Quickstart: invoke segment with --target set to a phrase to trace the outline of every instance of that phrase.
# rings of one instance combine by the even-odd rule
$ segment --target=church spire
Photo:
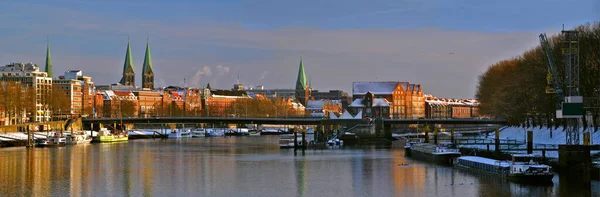
[[[134,73],[135,73],[134,69],[134,65],[133,60],[131,56],[131,50],[129,40],[128,43],[126,53],[125,61],[123,69],[123,75],[121,81],[119,82],[123,85],[131,86],[135,86]]]
[[[298,75],[296,85],[296,89],[305,89],[307,87],[306,80],[306,76],[304,71],[303,60],[302,62],[302,57],[301,55],[299,68]]]
[[[147,38],[147,43],[142,73],[142,88],[146,88],[153,89],[154,79],[154,74],[152,61],[150,49],[148,40]]]
[[[310,91],[307,86],[306,75],[304,71],[303,61],[301,55],[300,62],[296,84],[295,91],[295,97],[299,102],[305,106],[310,95]]]
[[[47,50],[46,59],[45,72],[47,73],[48,77],[52,78],[53,77],[52,72],[52,66],[50,52],[49,42],[47,39]]]

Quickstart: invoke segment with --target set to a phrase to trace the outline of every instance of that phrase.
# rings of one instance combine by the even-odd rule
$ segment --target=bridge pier
[[[494,139],[495,147],[495,152],[497,155],[501,152],[500,149],[500,140],[499,135],[499,131],[498,127],[495,131],[495,141]]]
[[[527,130],[527,154],[532,154],[533,148],[533,131],[529,130],[528,132]]]

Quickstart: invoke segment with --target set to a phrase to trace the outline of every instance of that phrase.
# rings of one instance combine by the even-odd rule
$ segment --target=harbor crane
[[[576,145],[580,143],[579,132],[579,126],[583,116],[583,98],[579,93],[579,53],[578,32],[570,30],[568,31],[563,30],[562,32],[561,43],[566,44],[567,48],[562,48],[562,53],[565,57],[565,81],[561,80],[557,67],[554,60],[552,49],[547,38],[545,33],[540,34],[539,37],[543,53],[544,53],[548,71],[547,78],[547,86],[545,90],[546,94],[556,94],[556,118],[561,119],[567,119],[566,136],[566,144],[571,145]]]

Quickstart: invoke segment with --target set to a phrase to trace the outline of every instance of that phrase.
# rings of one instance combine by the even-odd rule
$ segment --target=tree
[[[135,102],[130,100],[121,100],[119,101],[121,116],[124,117],[134,117],[135,115],[136,107],[137,107]]]
[[[68,95],[68,91],[62,90],[57,86],[53,86],[52,91],[51,91],[46,103],[48,104],[50,109],[55,115],[59,115],[59,119],[61,119],[65,118],[64,114],[71,112],[72,108],[71,107],[71,102],[70,95]]]

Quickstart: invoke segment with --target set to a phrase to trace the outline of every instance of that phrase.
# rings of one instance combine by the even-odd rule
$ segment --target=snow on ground
[[[537,127],[533,128],[513,127],[505,127],[500,129],[500,139],[519,140],[525,142],[526,140],[526,135],[529,130],[533,131],[533,140],[534,146],[537,144],[541,144],[554,145],[565,144],[566,140],[566,134],[562,127],[558,127],[557,129],[552,128],[552,129],[544,127],[541,128]],[[592,132],[591,144],[600,144],[600,132]],[[549,158],[558,158],[558,151],[546,151],[545,156]],[[460,147],[474,148],[486,150],[488,147],[485,145],[464,145]],[[481,137],[490,139],[494,139],[494,134],[492,131],[491,133],[482,135],[478,137]],[[583,142],[583,132],[580,128],[580,144],[584,143]],[[542,155],[542,151],[533,151],[533,155]],[[495,150],[494,145],[490,145],[488,150],[492,151]],[[510,153],[524,153],[527,151],[510,151]],[[595,154],[600,153],[600,151],[591,151],[591,154]],[[550,136],[552,132],[552,138]]]
[[[506,127],[500,130],[500,139],[509,139],[526,140],[526,134],[528,130],[533,131],[533,144],[565,144],[566,140],[566,134],[562,127],[558,127],[558,129],[551,129],[544,127],[541,128],[537,127],[533,128],[513,127]],[[592,132],[591,144],[600,144],[600,132]],[[580,144],[584,143],[583,142],[583,138],[582,129],[580,129]],[[490,133],[487,138],[494,138],[494,133]],[[552,137],[549,136],[552,131]]]

